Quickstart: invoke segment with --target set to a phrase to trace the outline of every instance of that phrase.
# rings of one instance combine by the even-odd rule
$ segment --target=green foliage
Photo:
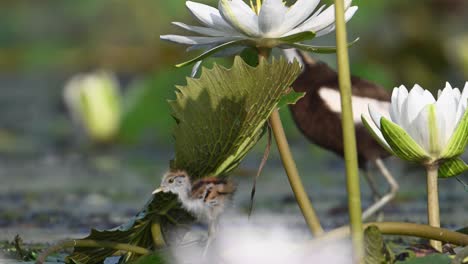
[[[393,254],[388,247],[384,243],[382,234],[376,226],[370,226],[364,230],[364,243],[365,249],[364,264],[383,264],[392,263],[394,258]]]
[[[304,92],[295,92],[295,91],[291,89],[291,90],[287,92],[284,96],[283,95],[278,103],[278,108],[281,108],[290,104],[294,104],[300,99],[304,97],[306,93]]]
[[[410,258],[404,261],[398,261],[394,264],[450,264],[451,260],[449,256],[442,254],[433,254],[423,257],[418,257]]]
[[[182,209],[175,195],[168,193],[157,193],[152,197],[143,210],[127,223],[111,230],[100,231],[93,229],[90,235],[83,239],[110,241],[128,244],[150,249],[155,249],[161,247],[164,243],[166,237],[177,228],[182,228],[194,220],[192,216]],[[67,263],[80,263],[93,264],[102,263],[104,259],[115,254],[116,250],[112,249],[98,248],[84,248],[76,247],[71,255],[67,257]],[[123,256],[123,262],[131,261],[140,257],[132,253],[128,253]],[[153,229],[160,228],[160,232]]]
[[[195,178],[211,175],[217,176],[226,174],[234,169],[262,135],[265,123],[285,92],[300,73],[300,67],[298,63],[290,64],[284,59],[275,59],[270,63],[263,58],[256,68],[249,66],[240,57],[236,57],[232,68],[228,69],[215,65],[212,70],[204,68],[199,79],[187,78],[187,86],[178,86],[177,99],[170,102],[177,124],[174,130],[174,135],[176,142],[176,150],[175,159],[171,165],[172,169],[183,169]]]
[[[144,256],[139,258],[135,261],[130,262],[130,264],[163,264],[168,263],[162,255],[157,253],[156,254],[152,254],[147,256]]]

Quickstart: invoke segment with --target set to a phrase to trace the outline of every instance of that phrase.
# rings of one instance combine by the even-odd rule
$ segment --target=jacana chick
[[[290,111],[299,130],[314,144],[331,151],[342,157],[344,156],[341,116],[341,104],[337,72],[332,69],[324,62],[316,61],[309,56],[296,50],[286,50],[285,53],[289,60],[297,59],[302,64],[303,70],[292,86],[296,92],[306,92],[305,96],[294,105],[290,105]],[[375,141],[361,121],[361,114],[368,115],[368,105],[371,105],[382,113],[389,113],[391,95],[382,87],[358,77],[351,76],[353,117],[355,125],[359,168],[362,169],[376,201],[362,213],[364,220],[378,211],[396,195],[399,185],[381,160],[391,155]],[[385,195],[381,196],[375,183],[368,170],[369,162],[374,163],[390,186],[390,190]]]
[[[153,192],[153,194],[159,192],[170,192],[176,194],[182,205],[185,209],[193,214],[199,221],[208,223],[208,239],[206,248],[208,248],[212,238],[216,231],[219,217],[225,209],[226,205],[231,199],[236,189],[235,184],[228,180],[215,177],[206,177],[192,182],[187,172],[180,170],[175,171],[168,171],[163,177],[160,187]]]

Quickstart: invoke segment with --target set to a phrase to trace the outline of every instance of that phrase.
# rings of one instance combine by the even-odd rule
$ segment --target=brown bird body
[[[297,92],[306,92],[306,95],[295,104],[290,106],[293,118],[297,126],[301,131],[310,141],[343,157],[343,142],[341,118],[341,114],[331,110],[325,98],[320,95],[320,89],[333,89],[339,92],[337,73],[326,64],[322,62],[312,62],[308,60],[309,63],[304,64],[303,72],[293,84],[293,89]],[[367,169],[368,161],[389,156],[390,154],[385,150],[375,141],[361,122],[355,122],[356,135],[359,165],[363,169]],[[353,97],[369,98],[370,99],[383,102],[390,102],[390,94],[383,88],[353,75],[351,79]]]
[[[298,59],[303,67],[303,71],[293,84],[293,89],[297,92],[307,92],[295,105],[289,106],[296,125],[306,138],[315,144],[333,152],[342,157],[344,156],[343,139],[341,117],[341,107],[338,74],[325,63],[316,61],[306,55],[295,50],[284,51],[289,60]],[[361,122],[361,115],[368,115],[368,104],[379,108],[382,113],[389,112],[391,95],[382,87],[353,75],[351,79],[352,91],[353,117],[355,125],[359,167],[363,170],[376,202],[364,211],[363,218],[367,218],[379,210],[394,197],[399,187],[398,184],[385,166],[382,160],[390,155],[371,135]],[[374,163],[390,185],[390,191],[382,196],[368,170],[368,162]]]

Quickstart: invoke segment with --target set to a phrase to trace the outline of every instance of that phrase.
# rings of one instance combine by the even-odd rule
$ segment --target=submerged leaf
[[[265,59],[261,59],[257,67],[251,67],[240,58],[236,56],[232,69],[227,69],[215,64],[212,70],[204,68],[199,79],[187,78],[187,86],[178,86],[177,99],[170,102],[177,124],[174,130],[174,135],[176,143],[175,158],[170,167],[187,171],[194,179],[210,175],[217,176],[224,175],[236,168],[242,159],[257,142],[264,132],[263,128],[272,111],[276,108],[282,96],[299,74],[301,69],[297,62],[290,64],[284,58],[274,59],[270,63]]]
[[[88,239],[110,241],[138,246],[149,249],[154,249],[159,248],[164,245],[160,241],[165,241],[177,227],[181,228],[193,221],[193,217],[182,209],[175,195],[161,192],[154,195],[147,204],[142,211],[125,224],[113,229],[101,231],[95,229],[91,230],[91,234],[83,239]],[[84,248],[76,247],[71,255],[67,257],[67,263],[82,263],[93,264],[102,263],[106,258],[116,254],[118,250],[101,248]],[[130,253],[126,253],[122,258],[122,262],[134,260],[140,256]],[[158,228],[161,232],[154,230]],[[162,235],[164,237],[156,237]]]

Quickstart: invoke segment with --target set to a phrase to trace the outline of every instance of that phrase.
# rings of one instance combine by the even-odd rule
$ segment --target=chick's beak
[[[156,189],[152,192],[152,194],[156,194],[160,192],[163,192],[164,191],[163,187],[160,187]]]

